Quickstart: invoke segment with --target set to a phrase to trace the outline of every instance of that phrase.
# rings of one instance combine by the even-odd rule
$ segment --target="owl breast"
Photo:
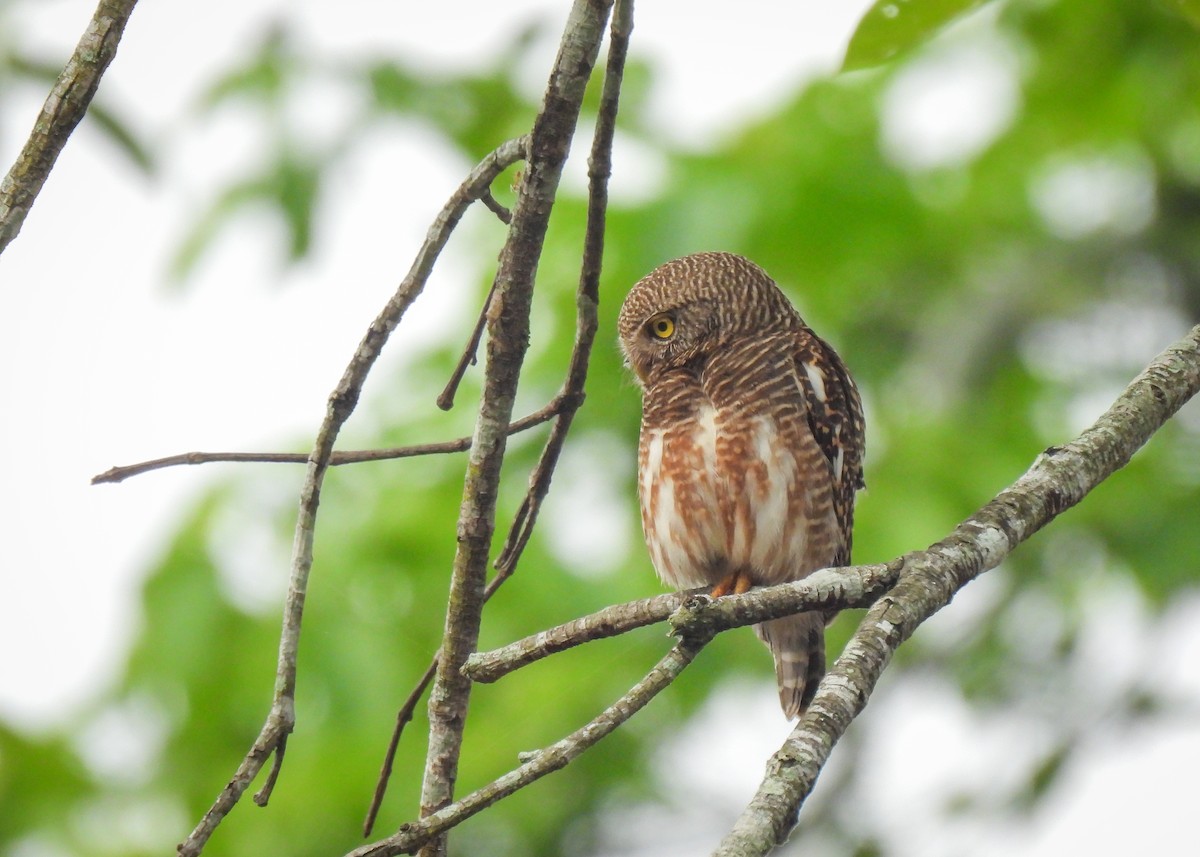
[[[801,476],[828,469],[808,429],[802,409],[794,407],[746,407],[743,399],[715,402],[698,379],[682,379],[648,391],[639,452],[639,488],[643,527],[654,567],[665,583],[678,588],[711,586],[735,570],[746,571],[755,584],[771,584],[797,578],[807,571],[829,563],[831,528],[826,516],[815,522],[809,510],[829,507],[829,480]]]

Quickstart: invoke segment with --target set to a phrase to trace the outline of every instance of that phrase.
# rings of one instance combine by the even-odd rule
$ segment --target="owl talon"
[[[729,575],[717,583],[711,591],[710,596],[715,599],[730,594],[742,594],[750,590],[753,584],[748,574],[740,570]]]

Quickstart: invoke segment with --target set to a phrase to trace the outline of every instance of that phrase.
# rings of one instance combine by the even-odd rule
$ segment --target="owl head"
[[[618,331],[626,362],[644,386],[659,372],[688,365],[700,366],[708,355],[745,336],[761,337],[771,331],[793,327],[800,320],[792,305],[763,269],[740,255],[709,252],[686,256],[661,265],[633,286],[623,303],[619,316]]]

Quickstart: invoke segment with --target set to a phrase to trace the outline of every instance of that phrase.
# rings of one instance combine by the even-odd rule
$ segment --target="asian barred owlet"
[[[864,424],[858,392],[845,365],[830,346],[813,333],[770,277],[748,259],[727,253],[701,253],[672,261],[654,270],[631,289],[620,311],[619,333],[626,360],[643,389],[643,410],[639,449],[639,492],[643,527],[652,562],[661,579],[677,588],[710,586],[714,597],[801,578],[819,568],[849,564],[855,492],[863,486]],[[755,631],[773,652],[781,704],[789,719],[804,711],[824,671],[824,613],[808,612],[755,625]]]

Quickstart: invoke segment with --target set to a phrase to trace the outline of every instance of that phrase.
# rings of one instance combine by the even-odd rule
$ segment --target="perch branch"
[[[429,816],[451,803],[472,683],[460,671],[464,661],[477,645],[491,540],[495,526],[495,508],[511,412],[527,346],[533,286],[553,203],[588,81],[597,56],[611,0],[577,0],[572,6],[539,114],[530,133],[526,168],[513,212],[509,234],[501,255],[488,311],[487,368],[469,460],[458,526],[458,547],[453,564],[445,629],[434,683],[429,695],[429,742],[421,799],[421,816]],[[438,836],[421,849],[424,857],[438,857],[445,853],[445,838]]]
[[[704,589],[661,594],[648,598],[609,607],[540,632],[491,651],[472,653],[464,666],[464,673],[475,682],[491,683],[513,671],[556,653],[591,641],[619,635],[638,628],[664,621],[689,598],[703,595]]]
[[[346,857],[386,857],[413,852],[427,842],[493,804],[551,773],[564,767],[631,717],[674,680],[693,660],[708,640],[701,637],[679,642],[643,679],[600,715],[583,727],[552,745],[534,753],[522,755],[522,765],[462,799],[416,821],[402,825],[396,834],[353,851]]]
[[[91,478],[91,484],[118,483],[128,478],[168,467],[223,462],[262,463],[307,463],[309,455],[300,453],[217,452],[188,452],[124,466],[116,466]],[[385,449],[345,451],[334,451],[329,458],[329,466],[333,466],[436,454],[460,453],[470,448],[471,440],[469,436],[447,441]],[[539,410],[511,423],[507,432],[512,435],[553,419],[565,405],[560,396]]]
[[[715,634],[724,630],[814,609],[830,611],[868,606],[895,583],[901,563],[896,561],[892,563],[820,570],[799,581],[754,589],[744,594],[713,599],[707,597],[708,588],[686,590],[612,606],[522,639],[495,650],[472,654],[463,669],[474,682],[490,683],[517,669],[564,650],[591,641],[619,635],[640,627],[669,619],[673,634],[680,637]]]
[[[1167,349],[1136,378],[1102,417],[1073,442],[1046,450],[1022,477],[931,548],[906,555],[896,586],[873,605],[819,687],[813,701],[779,751],[772,758],[757,793],[714,853],[718,857],[764,856],[787,837],[832,748],[864,706],[896,648],[972,579],[998,565],[1010,552],[1127,463],[1136,451],[1186,402],[1200,390],[1200,329],[1198,325],[1184,339]]]
[[[16,237],[66,142],[85,114],[106,69],[113,59],[136,0],[101,0],[85,32],[51,90],[36,120],[30,135],[12,167],[0,183],[0,254]]]
[[[267,721],[234,777],[189,836],[177,847],[181,857],[194,857],[200,853],[211,834],[236,804],[268,758],[274,755],[274,768],[254,801],[262,806],[266,804],[283,758],[287,738],[295,723],[294,698],[297,655],[302,614],[312,560],[314,531],[321,486],[338,432],[356,405],[363,384],[389,336],[411,304],[422,291],[437,258],[469,204],[478,199],[500,172],[523,157],[526,149],[525,137],[503,144],[483,160],[455,192],[434,221],[406,277],[369,328],[331,396],[312,451],[300,497],[288,591],[284,611],[274,695]]]
[[[820,569],[800,580],[769,587],[757,588],[744,594],[711,599],[706,597],[686,599],[668,618],[672,634],[684,638],[697,634],[712,635],[731,628],[745,626],[810,610],[832,613],[845,609],[868,607],[896,583],[903,565],[903,558],[887,563]]]

